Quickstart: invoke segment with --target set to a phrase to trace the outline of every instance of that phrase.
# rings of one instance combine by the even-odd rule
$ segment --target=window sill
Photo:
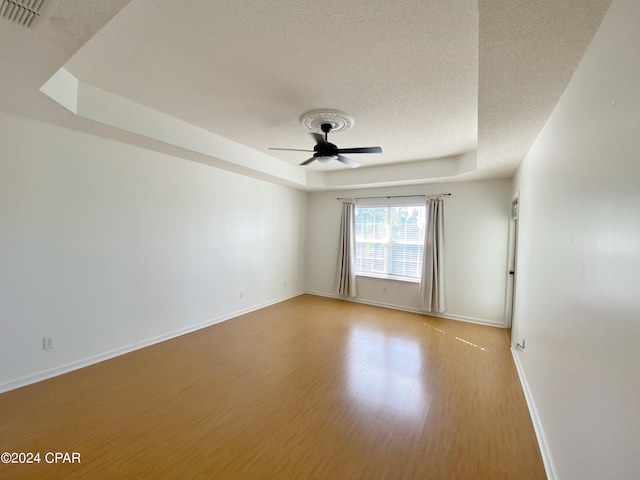
[[[356,273],[356,277],[361,277],[374,278],[388,280],[403,282],[408,283],[417,283],[417,284],[421,283],[421,279],[417,278],[409,277],[405,277],[396,275],[376,274],[370,273]]]

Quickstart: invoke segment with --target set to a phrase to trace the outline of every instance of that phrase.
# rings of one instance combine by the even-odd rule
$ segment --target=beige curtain
[[[355,272],[355,199],[345,199],[343,203],[340,230],[340,234],[336,273],[335,288],[335,292],[341,295],[346,295],[354,298],[357,294]]]
[[[446,311],[444,256],[444,224],[443,199],[441,195],[427,197],[427,209],[428,213],[423,262],[423,267],[421,289],[421,308],[428,312],[441,313]]]

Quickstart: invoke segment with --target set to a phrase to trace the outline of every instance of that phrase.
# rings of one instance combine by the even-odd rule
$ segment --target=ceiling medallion
[[[318,133],[323,134],[321,127],[322,124],[330,124],[332,133],[348,131],[353,126],[354,120],[345,113],[337,110],[316,110],[305,113],[301,118],[301,122],[307,130],[313,133]]]

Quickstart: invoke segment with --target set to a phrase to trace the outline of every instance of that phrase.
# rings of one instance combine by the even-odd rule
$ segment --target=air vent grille
[[[8,20],[25,27],[32,28],[38,24],[40,20],[49,15],[57,3],[57,0],[0,0],[0,16]]]

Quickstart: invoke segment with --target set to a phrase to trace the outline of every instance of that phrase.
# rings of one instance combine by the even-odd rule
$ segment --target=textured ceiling
[[[605,13],[611,0],[491,0],[446,2],[430,0],[340,2],[227,0],[178,2],[174,0],[91,2],[61,0],[45,28],[36,33],[0,20],[0,78],[4,85],[20,85],[16,90],[0,92],[1,111],[50,122],[204,162],[203,156],[177,144],[165,145],[162,138],[148,138],[73,115],[37,91],[62,66],[79,81],[209,131],[298,168],[323,171],[336,178],[323,184],[341,186],[339,175],[356,175],[337,162],[298,167],[306,153],[268,151],[268,147],[312,148],[314,143],[299,121],[301,115],[310,110],[325,108],[343,110],[356,119],[353,129],[329,138],[341,147],[381,145],[384,154],[351,156],[364,164],[358,171],[368,182],[349,179],[349,186],[383,185],[398,162],[399,182],[406,184],[510,176],[525,155],[566,86]],[[457,162],[458,167],[431,176],[423,166]],[[462,154],[472,155],[478,162],[458,169]]]
[[[258,2],[254,0],[193,0],[187,3],[170,0],[158,0],[149,8],[148,2],[134,3],[100,32],[71,59],[66,68],[80,79],[264,152],[270,146],[310,148],[315,144],[298,121],[305,111],[328,107],[342,110],[356,118],[351,132],[334,136],[335,142],[345,146],[383,145],[384,155],[368,155],[366,165],[440,157],[475,150],[477,143],[477,45],[478,29],[476,1],[434,2],[427,7],[425,2],[364,2],[277,0]],[[294,163],[306,158],[305,154],[271,153]]]

